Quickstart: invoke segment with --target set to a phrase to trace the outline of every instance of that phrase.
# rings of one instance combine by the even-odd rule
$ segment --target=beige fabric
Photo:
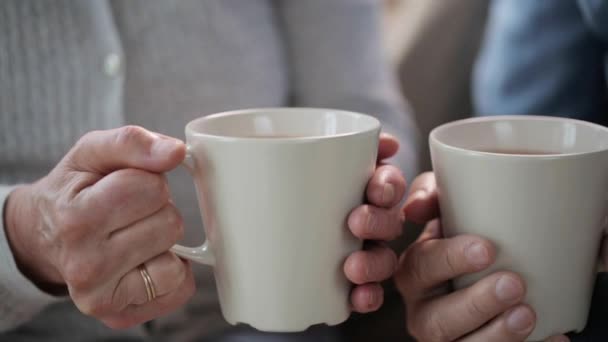
[[[420,147],[421,170],[430,170],[428,146],[425,142],[430,130],[441,123],[468,116],[472,113],[470,87],[470,77],[473,63],[477,53],[485,24],[488,0],[463,0],[453,1],[431,0],[387,0],[385,27],[385,43],[392,60],[399,65],[399,75],[404,93],[413,109],[422,137]]]

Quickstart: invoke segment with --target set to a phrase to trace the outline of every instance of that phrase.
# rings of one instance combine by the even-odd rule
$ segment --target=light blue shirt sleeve
[[[608,114],[606,83],[606,44],[600,32],[608,26],[608,6],[595,0],[559,0],[541,1],[519,0],[494,0],[490,9],[487,30],[482,49],[474,71],[474,103],[477,115],[531,114],[572,117],[606,124]],[[602,15],[607,17],[600,21]]]

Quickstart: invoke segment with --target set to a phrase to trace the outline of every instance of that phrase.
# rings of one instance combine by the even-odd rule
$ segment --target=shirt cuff
[[[0,185],[0,277],[0,331],[5,331],[13,328],[29,320],[49,305],[66,298],[53,296],[42,291],[20,272],[15,261],[6,236],[4,224],[4,212],[6,200],[10,192],[17,186],[6,186]]]

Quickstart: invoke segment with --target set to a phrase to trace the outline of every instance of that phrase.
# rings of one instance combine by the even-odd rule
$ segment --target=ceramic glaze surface
[[[488,270],[455,280],[456,288],[465,287],[491,273],[501,270],[515,271],[525,279],[527,286],[526,302],[535,309],[537,317],[536,327],[529,339],[538,341],[555,334],[582,330],[585,326],[590,305],[600,243],[607,221],[608,205],[608,128],[570,119],[521,116],[505,116],[462,120],[441,126],[431,132],[430,139],[433,167],[437,177],[444,235],[474,234],[489,238],[497,247],[497,261]],[[495,150],[518,151],[546,151],[548,154],[503,154],[482,152]]]
[[[361,247],[361,241],[352,236],[346,225],[346,219],[351,210],[363,202],[366,185],[375,168],[380,123],[372,117],[361,114],[335,110],[303,108],[274,108],[248,110],[217,114],[192,121],[186,127],[188,155],[184,163],[194,177],[207,239],[205,245],[194,249],[175,245],[173,251],[188,259],[213,266],[223,315],[232,324],[245,323],[264,331],[300,331],[320,322],[334,325],[342,322],[350,316],[349,299],[350,284],[344,276],[343,263],[348,255]]]

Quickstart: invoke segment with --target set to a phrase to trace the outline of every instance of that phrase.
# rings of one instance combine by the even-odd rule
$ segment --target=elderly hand
[[[396,283],[406,303],[408,331],[419,341],[524,341],[534,328],[536,318],[533,309],[522,302],[526,289],[524,281],[516,274],[504,271],[493,273],[467,288],[449,293],[449,281],[458,276],[483,270],[495,262],[496,250],[492,243],[477,236],[463,235],[450,238],[442,238],[439,218],[439,208],[434,173],[425,173],[416,178],[412,184],[404,209],[407,218],[418,223],[428,223],[425,229],[416,242],[411,245],[401,257],[398,271],[395,277]],[[554,336],[549,341],[568,341],[567,336]]]
[[[97,318],[112,328],[124,328],[149,320],[169,312],[184,304],[195,290],[190,265],[167,250],[184,235],[180,215],[171,202],[167,183],[163,173],[179,165],[185,154],[185,145],[178,140],[151,133],[139,127],[130,126],[112,130],[91,132],[82,137],[53,170],[38,182],[18,188],[9,196],[5,213],[7,235],[19,268],[41,288],[66,287],[77,307],[84,313]],[[139,265],[144,265],[153,283],[157,298],[150,300]]]
[[[184,235],[180,214],[171,202],[167,183],[163,173],[177,167],[184,157],[185,145],[178,140],[149,132],[140,127],[128,126],[117,129],[87,133],[48,175],[34,184],[21,186],[11,193],[6,205],[5,216],[7,236],[17,263],[21,270],[40,287],[47,289],[67,288],[75,304],[82,312],[98,319],[113,328],[125,328],[163,315],[184,304],[195,290],[190,265],[167,250]],[[387,241],[400,235],[403,221],[398,205],[405,192],[405,181],[397,167],[380,164],[367,186],[368,204],[356,208],[349,217],[348,224],[353,234],[362,239]],[[391,277],[396,265],[396,255],[380,242],[370,242],[367,249],[349,255],[344,266],[345,275],[357,285],[351,294],[353,309],[360,312],[375,311],[383,302],[383,289],[378,283]],[[398,151],[398,143],[393,137],[382,135],[379,146],[378,160],[391,157]],[[143,264],[154,284],[156,298],[151,302],[140,270]]]
[[[366,194],[368,203],[353,210],[348,219],[348,225],[352,233],[356,236],[367,241],[365,249],[351,254],[347,259],[344,265],[344,271],[348,279],[356,285],[351,294],[351,302],[354,310],[363,313],[377,310],[383,304],[383,287],[378,283],[391,277],[397,264],[397,258],[394,252],[382,242],[395,239],[402,233],[403,217],[399,204],[405,193],[405,181],[400,170],[396,166],[386,165],[380,162],[368,184]],[[397,140],[391,136],[382,133],[380,140],[377,160],[381,161],[396,154],[399,147]]]

